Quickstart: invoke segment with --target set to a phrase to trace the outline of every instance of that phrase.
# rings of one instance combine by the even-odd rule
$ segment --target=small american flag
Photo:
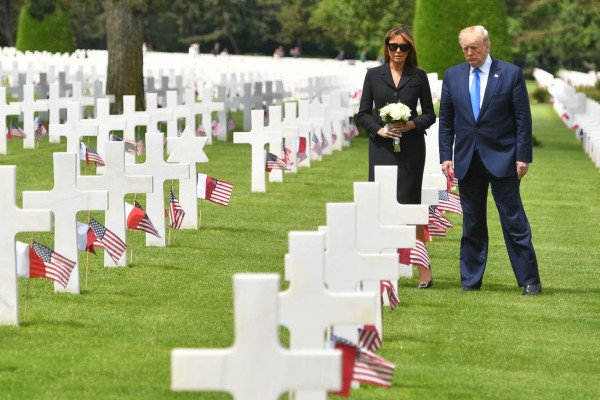
[[[342,130],[344,138],[344,140],[349,141],[351,138],[348,127],[347,128],[346,123],[344,123],[343,126]]]
[[[362,328],[359,328],[359,334],[358,345],[362,348],[374,352],[378,350],[381,346],[381,339],[377,330],[374,325],[367,325]]]
[[[386,291],[387,293],[389,302],[391,310],[395,310],[399,303],[399,298],[397,293],[394,287],[391,282],[392,281],[386,280],[382,280],[380,283],[380,293],[382,297]]]
[[[443,213],[438,210],[436,206],[429,206],[429,211],[430,219],[429,223],[431,226],[432,220],[438,225],[441,227],[448,228],[453,228],[453,224],[451,222]]]
[[[103,160],[93,147],[90,146],[86,146],[86,156],[85,154],[86,159],[86,163],[92,162],[96,163],[97,166],[105,166],[105,162]]]
[[[206,132],[204,128],[202,123],[200,123],[197,127],[196,129],[195,136],[200,137],[204,137],[206,136]]]
[[[137,134],[136,147],[136,153],[139,157],[140,156],[145,152],[145,147],[143,139],[140,133]]]
[[[306,142],[307,142],[305,137],[299,137],[297,156],[297,162],[299,163],[306,159],[307,158],[306,149]]]
[[[178,201],[173,192],[173,186],[171,186],[170,191],[170,195],[169,218],[169,227],[175,229],[180,229],[182,223],[185,215],[185,212]]]
[[[457,214],[458,215],[462,215],[462,209],[459,196],[453,193],[450,193],[446,190],[439,190],[439,200],[437,208],[440,211],[445,211]]]
[[[223,133],[225,128],[224,129],[223,123],[222,123],[217,119],[215,120],[213,120],[211,125],[212,133],[213,136],[218,136]]]
[[[288,165],[285,161],[285,160],[278,157],[276,155],[269,152],[266,152],[266,161],[265,168],[267,172],[269,172],[274,169],[279,169],[286,170],[288,169]]]
[[[205,199],[224,206],[227,206],[231,197],[233,190],[233,185],[230,183],[212,178],[205,174],[197,174],[197,197],[201,199]]]
[[[353,138],[358,136],[359,134],[358,128],[354,122],[351,122],[350,127],[350,137]]]
[[[128,139],[124,139],[118,136],[111,134],[110,133],[109,139],[112,141],[123,141],[125,144],[125,152],[130,154],[135,155],[136,151],[136,143],[133,141]]]
[[[420,239],[416,239],[416,247],[412,248],[410,254],[411,264],[418,265],[422,266],[426,268],[430,268],[430,260],[428,252],[426,247],[424,243]]]
[[[8,138],[14,137],[12,136],[26,138],[26,135],[22,128],[20,128],[17,124],[13,122],[7,136],[8,136]]]
[[[322,154],[322,150],[320,142],[316,134],[312,133],[311,134],[311,150],[315,152],[317,155],[321,156]]]
[[[42,277],[53,280],[57,282],[64,287],[66,288],[72,271],[76,264],[76,262],[70,260],[55,252],[49,248],[37,242],[33,241],[32,245],[30,248],[30,278]]]
[[[41,122],[39,118],[40,117],[35,117],[34,122],[34,129],[35,139],[39,141],[48,136],[48,133],[45,125],[42,120]]]
[[[342,350],[343,354],[343,371],[351,362],[352,366],[352,376],[351,380],[384,387],[390,387],[392,383],[393,373],[395,368],[394,364],[368,350],[359,347],[355,344],[347,340],[332,335],[331,339],[334,344],[336,349]],[[348,380],[343,376],[343,387]],[[345,357],[346,352],[355,357]]]
[[[119,237],[109,230],[103,225],[90,216],[89,221],[89,226],[95,236],[95,238],[92,245],[100,248],[104,248],[116,264],[126,250],[127,246]]]
[[[331,132],[332,140],[333,144],[335,144],[337,140],[337,135],[333,127],[333,125],[331,125]],[[325,148],[325,146],[322,147]]]
[[[127,228],[135,230],[140,230],[154,235],[160,237],[158,232],[152,223],[149,217],[138,202],[135,201],[131,211],[128,216],[127,221]]]
[[[229,131],[233,131],[236,127],[236,125],[231,115],[231,113],[230,112],[227,121],[227,130]]]
[[[321,130],[321,148],[322,150],[326,149],[329,145],[329,143],[325,137],[325,136]]]

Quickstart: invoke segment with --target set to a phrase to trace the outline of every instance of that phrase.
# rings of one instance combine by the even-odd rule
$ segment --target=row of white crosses
[[[416,233],[415,224],[427,224],[427,205],[399,205],[396,200],[396,167],[382,166],[376,168],[377,182],[355,183],[355,203],[331,203],[327,205],[327,225],[316,232],[290,232],[289,237],[289,253],[285,258],[286,277],[290,282],[289,290],[278,294],[279,280],[277,275],[234,275],[235,343],[230,349],[175,349],[172,353],[172,389],[180,391],[217,390],[230,392],[236,399],[275,399],[286,390],[294,392],[293,398],[300,400],[326,400],[328,390],[339,390],[341,382],[341,362],[338,351],[326,350],[326,331],[332,327],[336,335],[357,342],[359,324],[375,324],[383,338],[379,284],[380,280],[398,280],[400,273],[396,248],[414,247]],[[290,350],[282,349],[277,338],[278,325],[286,326],[290,333]],[[369,290],[367,282],[377,282],[376,290]],[[394,253],[384,253],[385,249],[393,249]],[[355,291],[362,284],[364,292]]]
[[[323,150],[323,154],[332,154],[333,145],[331,131],[331,120],[328,114],[328,105],[322,104],[316,98],[310,103],[306,100],[299,100],[298,114],[296,114],[296,103],[285,103],[286,116],[282,120],[281,106],[269,106],[269,123],[265,127],[265,119],[263,110],[251,110],[251,128],[246,132],[235,132],[233,138],[234,144],[251,144],[251,192],[265,192],[266,188],[264,151],[267,144],[269,152],[279,157],[283,157],[282,150],[283,144],[293,150],[291,154],[292,167],[288,172],[297,173],[296,144],[300,136],[306,139],[306,150],[309,161],[302,165],[310,166],[311,150],[311,134],[315,134],[321,143],[321,132],[330,145]],[[275,169],[269,173],[269,182],[283,182],[283,170]],[[339,137],[339,150],[341,150],[342,137],[340,128]]]
[[[206,137],[196,137],[188,126],[180,137],[169,138],[173,151],[166,163],[164,159],[163,133],[147,133],[147,160],[142,164],[126,164],[124,142],[106,142],[106,164],[103,175],[81,176],[76,172],[79,161],[78,154],[73,152],[53,153],[54,186],[51,191],[23,192],[23,210],[18,209],[15,203],[16,186],[14,166],[0,167],[0,183],[6,185],[0,197],[0,218],[7,223],[0,232],[0,259],[9,260],[0,267],[0,324],[18,325],[18,308],[16,282],[15,234],[19,232],[40,231],[50,231],[52,227],[50,215],[54,214],[54,250],[70,260],[78,260],[76,220],[78,211],[105,210],[105,222],[116,235],[126,242],[126,217],[123,197],[130,193],[147,193],[146,211],[153,222],[161,238],[146,233],[146,245],[165,246],[164,197],[163,189],[165,180],[179,179],[181,204],[186,210],[184,224],[191,228],[197,228],[196,163],[209,161],[202,149],[206,142]],[[76,293],[80,292],[78,264],[75,265],[66,288],[55,283],[55,290]],[[77,139],[77,134],[72,131],[65,131],[68,140]],[[116,265],[127,266],[127,258],[123,255]],[[113,266],[111,259],[105,254],[105,266]]]

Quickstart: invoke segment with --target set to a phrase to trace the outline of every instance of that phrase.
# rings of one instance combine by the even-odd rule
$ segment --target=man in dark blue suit
[[[489,54],[490,42],[487,30],[482,26],[474,26],[463,29],[458,38],[467,62],[448,69],[444,75],[439,115],[439,149],[443,172],[449,179],[453,174],[458,179],[463,216],[463,235],[461,240],[460,261],[462,291],[480,290],[487,260],[489,238],[487,224],[487,196],[490,185],[499,214],[508,255],[519,287],[523,287],[523,295],[539,294],[542,290],[536,257],[531,238],[531,229],[523,207],[519,192],[521,180],[525,175],[532,160],[532,121],[527,91],[522,71],[515,65],[492,58]]]

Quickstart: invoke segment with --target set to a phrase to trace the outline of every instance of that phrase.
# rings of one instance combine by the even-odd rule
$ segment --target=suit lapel
[[[387,63],[383,66],[381,74],[382,80],[392,88],[396,90],[396,89],[400,90],[401,88],[405,86],[414,75],[415,69],[409,66],[406,66],[403,72],[397,89],[394,84],[389,63]]]
[[[489,74],[482,104],[479,116],[479,120],[485,112],[496,90],[498,84],[502,75],[501,69],[496,59],[492,59],[492,64],[490,68]]]
[[[390,67],[389,63],[387,63],[382,66],[381,77],[384,82],[388,85],[394,89],[395,89],[395,87],[391,73]]]

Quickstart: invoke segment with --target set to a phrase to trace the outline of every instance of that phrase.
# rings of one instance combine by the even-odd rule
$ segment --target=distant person
[[[519,287],[523,287],[522,295],[535,295],[541,293],[542,289],[530,226],[524,210],[520,195],[520,184],[532,160],[532,120],[526,85],[522,70],[514,65],[491,57],[489,53],[491,44],[487,30],[482,26],[472,26],[462,30],[458,37],[466,62],[449,68],[444,75],[440,106],[439,131],[439,149],[442,172],[450,179],[453,175],[458,179],[461,203],[463,211],[463,230],[460,252],[460,274],[463,292],[481,289],[488,254],[487,197],[490,186],[499,215],[508,255]]]
[[[397,201],[402,204],[421,204],[421,194],[426,155],[425,132],[436,120],[427,73],[418,67],[417,51],[411,31],[404,27],[394,27],[386,33],[384,40],[385,63],[368,70],[365,77],[357,120],[369,135],[369,181],[374,181],[374,166],[379,165],[397,166]],[[410,108],[410,117],[408,122],[399,122],[387,125],[382,120],[379,110],[388,104],[400,102]],[[419,277],[418,289],[427,289],[434,285],[430,269],[418,265]],[[400,150],[395,149],[394,139],[400,139]],[[424,239],[423,227],[418,230],[420,239]],[[418,103],[421,107],[421,114],[416,113]]]
[[[296,58],[300,57],[301,53],[299,46],[294,46],[290,51],[290,55],[295,58]]]
[[[197,43],[192,43],[189,48],[189,55],[193,57],[196,57],[199,53],[199,44]]]
[[[225,56],[229,55],[229,52],[227,47],[226,46],[220,54]]]
[[[365,62],[367,59],[367,53],[366,49],[363,49],[360,53],[359,58],[361,62]]]
[[[147,43],[143,41],[142,48],[143,55],[146,55],[148,51]]]
[[[215,42],[211,51],[211,55],[212,54],[216,56],[220,54],[220,44],[219,42]]]
[[[343,49],[340,49],[336,57],[334,58],[337,60],[344,60],[345,58],[345,53]]]
[[[273,57],[276,58],[283,58],[284,56],[284,50],[283,46],[279,46],[274,50]]]

